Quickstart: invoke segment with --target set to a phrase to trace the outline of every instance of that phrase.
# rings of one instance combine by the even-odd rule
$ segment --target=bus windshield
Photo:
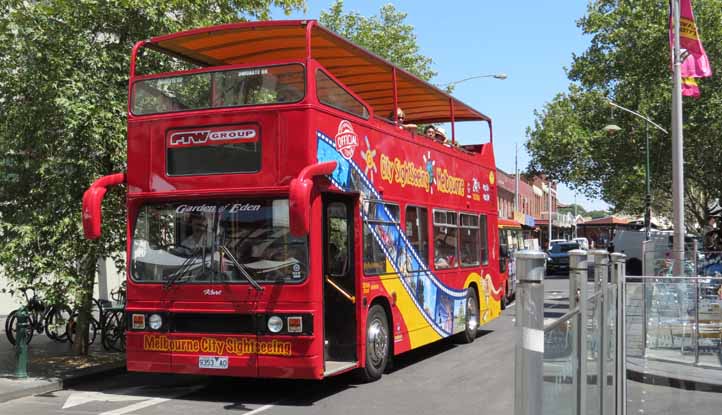
[[[131,262],[132,278],[139,282],[218,282],[247,283],[244,272],[259,283],[299,282],[305,279],[308,267],[307,239],[292,237],[289,231],[289,220],[288,199],[269,199],[265,200],[233,201],[194,203],[171,203],[146,205],[140,209],[133,234]],[[240,264],[241,270],[227,254],[224,246]]]
[[[304,67],[300,64],[282,65],[196,73],[190,74],[141,80],[134,83],[131,104],[131,112],[136,115],[141,115],[172,112],[225,107],[259,105],[297,102],[304,98],[305,92],[305,84]]]

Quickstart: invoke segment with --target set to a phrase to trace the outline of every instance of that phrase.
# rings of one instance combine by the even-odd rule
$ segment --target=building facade
[[[520,175],[518,187],[518,201],[515,202],[515,176],[497,168],[498,187],[497,189],[499,217],[514,220],[524,225],[525,237],[539,238],[542,248],[548,244],[549,191],[552,195],[551,203],[552,227],[552,238],[568,239],[572,237],[575,223],[572,216],[558,213],[559,202],[557,197],[556,184],[547,182],[542,176],[536,176],[532,178],[526,178]]]

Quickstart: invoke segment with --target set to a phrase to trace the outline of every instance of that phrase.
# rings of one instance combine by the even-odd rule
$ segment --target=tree
[[[113,257],[122,264],[118,253],[125,250],[125,217],[123,190],[111,190],[104,204],[104,236],[97,242],[86,241],[82,235],[80,211],[82,194],[92,181],[105,174],[125,170],[125,120],[130,52],[134,42],[152,36],[196,27],[248,19],[268,19],[271,6],[282,8],[286,13],[306,6],[303,0],[201,0],[133,0],[123,1],[61,0],[38,2],[7,0],[0,5],[0,100],[0,210],[0,266],[13,287],[33,285],[47,296],[70,297],[81,308],[75,345],[78,353],[87,353],[87,326],[98,258]]]
[[[572,56],[572,64],[567,73],[572,82],[567,92],[558,95],[537,112],[534,125],[527,130],[531,172],[544,172],[591,197],[600,197],[620,211],[641,215],[644,209],[644,173],[645,121],[616,110],[613,121],[623,129],[614,136],[609,136],[601,129],[611,121],[607,98],[647,116],[671,131],[671,80],[668,32],[668,2],[661,0],[646,2],[622,2],[611,0],[597,0],[589,3],[587,14],[577,22],[584,33],[592,36],[591,45],[583,54]],[[700,225],[706,222],[707,206],[711,200],[722,196],[722,176],[717,171],[722,152],[717,133],[722,125],[722,80],[717,76],[700,80],[701,99],[684,98],[685,200],[688,226]],[[669,136],[650,127],[651,168],[650,172],[654,211],[660,214],[671,215],[671,141]],[[696,0],[694,6],[701,38],[714,68],[722,68],[722,0]]]
[[[350,41],[363,47],[424,80],[429,80],[437,74],[432,69],[432,59],[420,54],[413,26],[404,22],[408,14],[399,11],[391,4],[387,4],[381,7],[377,16],[365,17],[354,11],[344,13],[342,0],[337,0],[328,10],[321,13],[319,20],[322,25]]]

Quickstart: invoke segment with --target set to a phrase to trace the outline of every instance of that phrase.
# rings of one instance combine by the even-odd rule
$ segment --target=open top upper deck
[[[157,37],[138,43],[134,49],[131,67],[131,78],[135,78],[135,61],[138,50],[142,47],[152,48],[204,67],[236,65],[268,64],[274,62],[304,61],[313,58],[371,107],[372,112],[383,117],[393,112],[394,108],[404,108],[407,121],[418,123],[432,123],[462,121],[487,121],[491,127],[490,118],[441,90],[372,53],[350,42],[319,25],[313,20],[291,20],[285,21],[235,23],[191,30]]]

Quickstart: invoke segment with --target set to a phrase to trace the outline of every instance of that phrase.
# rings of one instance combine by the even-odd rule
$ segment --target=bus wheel
[[[472,343],[476,337],[479,324],[479,304],[475,290],[471,287],[467,288],[466,309],[465,330],[457,335],[457,340],[461,343]]]
[[[389,329],[388,318],[382,306],[377,304],[372,306],[369,312],[366,325],[366,362],[362,374],[362,379],[368,382],[378,380],[382,375],[389,359]]]

